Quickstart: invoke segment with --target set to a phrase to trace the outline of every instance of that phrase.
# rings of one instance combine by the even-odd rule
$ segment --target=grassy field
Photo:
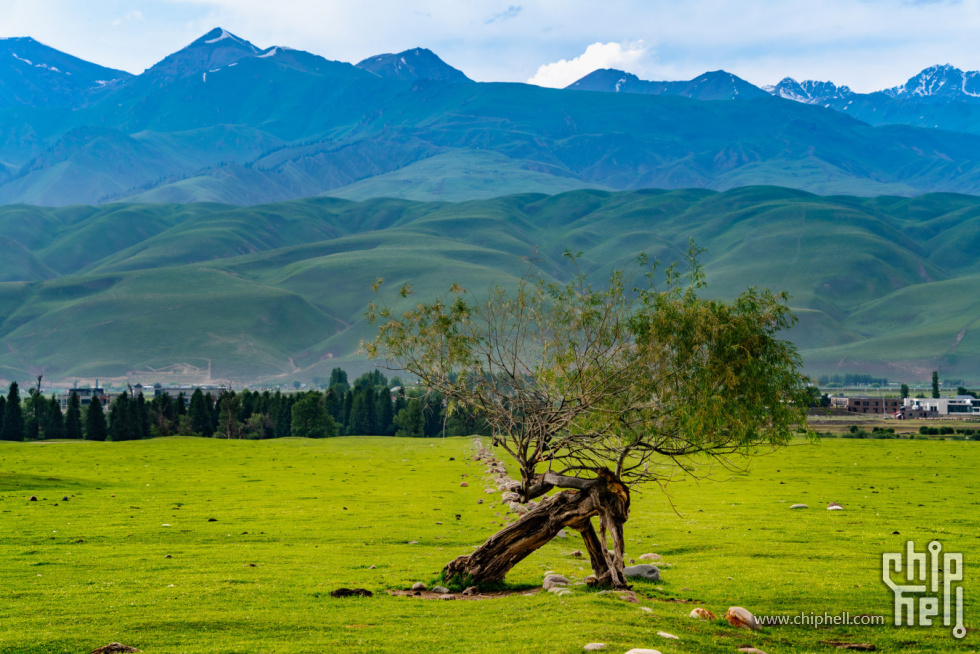
[[[662,583],[637,582],[640,607],[578,586],[568,598],[542,593],[476,601],[434,601],[390,596],[384,591],[435,580],[443,564],[481,543],[507,519],[497,494],[484,494],[483,465],[470,460],[471,439],[430,440],[358,437],[323,440],[229,441],[182,438],[116,443],[65,442],[0,444],[0,652],[85,652],[114,640],[151,652],[580,652],[585,642],[605,642],[612,653],[645,646],[664,652],[731,652],[744,643],[773,653],[836,651],[819,641],[871,642],[884,652],[974,651],[980,644],[976,631],[955,642],[948,628],[891,627],[892,596],[881,580],[881,553],[899,550],[912,538],[920,551],[930,539],[940,539],[946,551],[964,553],[967,626],[977,627],[976,562],[980,556],[979,443],[952,441],[804,441],[755,459],[747,476],[716,470],[713,479],[670,484],[670,503],[657,487],[635,494],[627,531],[628,557],[654,551],[665,557]],[[758,633],[686,617],[693,606],[703,606],[720,615],[735,604],[760,615],[865,614],[889,616],[887,627],[769,627]],[[575,534],[552,542],[516,567],[507,580],[512,589],[537,589],[546,569],[581,579],[588,567],[568,553],[583,546]],[[333,599],[328,592],[339,587],[365,587],[375,592],[372,598]],[[842,503],[845,511],[825,511],[830,501]],[[790,511],[794,502],[808,503],[810,510]],[[665,640],[657,631],[678,635],[679,640]]]

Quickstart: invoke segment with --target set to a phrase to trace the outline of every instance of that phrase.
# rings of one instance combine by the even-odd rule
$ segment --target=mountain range
[[[549,280],[567,281],[575,274],[562,252],[581,251],[577,264],[597,283],[644,252],[665,262],[680,260],[691,238],[708,251],[702,257],[710,294],[731,298],[749,284],[787,291],[800,323],[787,334],[798,346],[811,375],[868,371],[895,381],[928,381],[932,369],[947,377],[976,380],[980,364],[980,265],[975,254],[980,243],[980,198],[945,193],[909,198],[823,197],[781,187],[744,187],[722,193],[706,190],[608,192],[583,190],[554,195],[526,194],[457,203],[376,199],[358,202],[319,197],[244,208],[214,203],[45,207],[21,206],[0,207],[0,378],[24,380],[42,372],[48,380],[111,378],[155,382],[230,379],[242,382],[303,379],[327,375],[334,365],[363,369],[367,364],[357,353],[359,341],[375,333],[364,317],[374,280],[383,276],[389,302],[401,284],[411,282],[419,299],[432,300],[457,281],[478,298],[494,283],[511,287],[536,250],[539,271]]]
[[[751,184],[779,185],[820,193],[913,195],[928,192],[980,193],[980,136],[898,125],[870,126],[853,101],[839,112],[816,102],[788,101],[720,70],[688,82],[652,83],[619,73],[599,72],[565,90],[506,83],[476,83],[423,48],[366,58],[356,66],[281,46],[261,48],[219,27],[137,75],[94,66],[27,39],[0,39],[0,182],[0,204],[21,203],[54,206],[116,202],[213,202],[248,205],[321,195],[358,199],[380,196],[453,201],[529,192],[558,193],[581,188],[608,190],[696,187],[723,190]],[[934,105],[968,123],[975,104],[957,101]],[[909,100],[880,94],[898,107]]]
[[[618,93],[631,93],[661,95],[677,95],[703,100],[740,100],[768,95],[841,112],[872,125],[887,125],[898,124],[980,134],[980,71],[965,72],[948,64],[929,67],[912,77],[903,85],[870,93],[856,93],[848,87],[828,81],[806,80],[799,82],[788,76],[777,84],[758,87],[726,71],[709,72],[689,81],[662,82],[642,80],[632,74],[612,69],[600,69],[569,85],[566,89]]]

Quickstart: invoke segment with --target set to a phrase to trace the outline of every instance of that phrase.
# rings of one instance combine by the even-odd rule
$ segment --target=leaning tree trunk
[[[598,585],[628,589],[623,572],[624,543],[623,536],[623,525],[628,518],[629,492],[627,487],[606,470],[601,470],[599,478],[588,482],[588,487],[581,490],[566,490],[551,497],[543,498],[536,507],[494,535],[470,555],[459,556],[443,569],[444,580],[468,584],[500,582],[509,570],[530,554],[553,539],[562,528],[571,528],[581,532]],[[597,535],[591,523],[591,518],[599,515],[603,539]],[[605,534],[608,529],[615,543],[615,549],[611,553],[605,546]]]

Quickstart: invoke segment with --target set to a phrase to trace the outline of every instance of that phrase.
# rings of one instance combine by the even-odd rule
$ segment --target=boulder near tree
[[[418,302],[402,311],[380,293],[381,279],[374,286],[380,300],[369,307],[368,318],[379,325],[377,338],[363,345],[370,356],[417,376],[421,384],[444,397],[449,415],[464,408],[476,413],[490,426],[492,444],[513,459],[521,476],[515,490],[522,503],[542,498],[518,520],[506,526],[471,553],[447,563],[442,577],[452,585],[500,582],[512,567],[567,527],[581,532],[598,585],[626,588],[624,526],[629,516],[632,486],[646,482],[664,482],[676,475],[697,474],[696,464],[713,459],[731,467],[741,461],[735,456],[786,443],[805,421],[809,396],[796,347],[777,335],[795,322],[783,294],[750,288],[729,302],[702,296],[706,281],[692,244],[686,273],[673,264],[665,269],[641,256],[635,272],[615,271],[604,285],[596,286],[578,269],[577,256],[569,254],[571,281],[559,284],[530,268],[511,292],[497,286],[478,301],[457,284],[435,302]],[[405,285],[397,295],[406,300],[413,292]]]

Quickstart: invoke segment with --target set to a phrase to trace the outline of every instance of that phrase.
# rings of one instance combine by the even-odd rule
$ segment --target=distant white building
[[[917,411],[935,412],[939,415],[957,415],[980,416],[980,399],[967,395],[961,395],[954,398],[905,398],[904,406]]]

